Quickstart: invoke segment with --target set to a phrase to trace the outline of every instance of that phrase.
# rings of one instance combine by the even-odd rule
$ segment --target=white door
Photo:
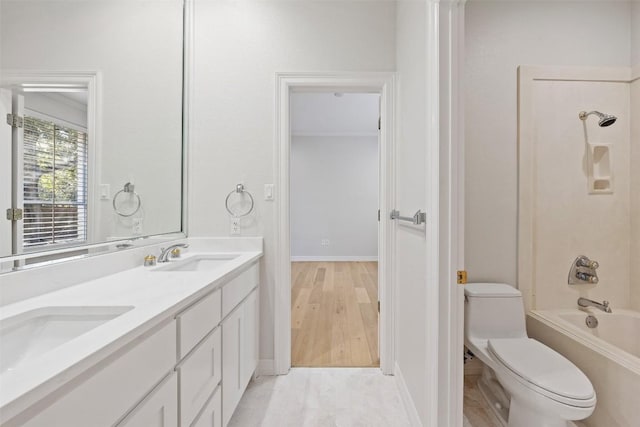
[[[12,151],[12,128],[5,122],[7,115],[12,112],[12,102],[11,91],[4,89],[0,89],[0,117],[3,123],[0,126],[0,158],[3,162],[0,166],[0,215],[0,252],[0,256],[7,256],[11,254],[12,248],[12,223],[4,218],[4,214],[7,209],[12,207],[12,169],[11,165]]]
[[[23,153],[24,127],[12,127],[13,153],[13,171],[12,175],[13,183],[12,199],[13,207],[24,210],[24,195],[22,185],[19,183],[24,183],[24,158]],[[18,221],[13,221],[13,254],[19,254],[23,252],[22,242],[23,240],[23,220]],[[12,95],[12,109],[14,116],[24,117],[24,96],[14,93]]]

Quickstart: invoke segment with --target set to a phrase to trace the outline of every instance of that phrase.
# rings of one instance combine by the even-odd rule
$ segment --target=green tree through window
[[[66,243],[78,243],[86,241],[87,188],[87,134],[76,129],[58,125],[52,121],[26,116],[24,128],[24,194],[25,216],[23,234],[23,247]]]

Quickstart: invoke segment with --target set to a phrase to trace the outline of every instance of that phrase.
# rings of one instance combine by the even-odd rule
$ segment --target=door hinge
[[[9,113],[8,113],[6,117],[7,124],[14,128],[23,128],[24,120],[22,116],[16,115]]]
[[[377,302],[378,313],[380,313],[380,301]]]
[[[23,210],[18,208],[14,209],[10,208],[6,210],[6,216],[7,220],[11,221],[15,221],[22,220],[23,218]]]
[[[466,284],[467,282],[467,274],[466,270],[459,270],[461,271],[457,271],[457,284]]]
[[[377,212],[378,217],[376,218],[378,218],[378,222],[380,222],[381,214],[380,209],[378,209],[378,214]]]

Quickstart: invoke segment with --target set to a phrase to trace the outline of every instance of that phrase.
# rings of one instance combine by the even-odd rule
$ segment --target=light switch
[[[109,184],[100,184],[99,189],[100,199],[103,200],[109,200],[111,199],[110,186]]]
[[[270,201],[274,200],[274,184],[265,184],[264,187],[264,199],[268,201]]]

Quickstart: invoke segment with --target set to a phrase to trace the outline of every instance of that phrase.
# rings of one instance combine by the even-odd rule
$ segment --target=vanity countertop
[[[133,308],[59,346],[29,359],[0,375],[0,423],[11,418],[76,377],[87,369],[149,330],[171,318],[197,300],[221,285],[253,264],[263,255],[261,250],[250,251],[208,252],[195,248],[176,262],[183,262],[194,257],[206,255],[239,255],[220,266],[208,271],[152,271],[165,268],[165,264],[154,267],[138,267],[3,306],[0,310],[0,326],[2,321],[29,311],[51,307],[82,307],[129,306]]]

